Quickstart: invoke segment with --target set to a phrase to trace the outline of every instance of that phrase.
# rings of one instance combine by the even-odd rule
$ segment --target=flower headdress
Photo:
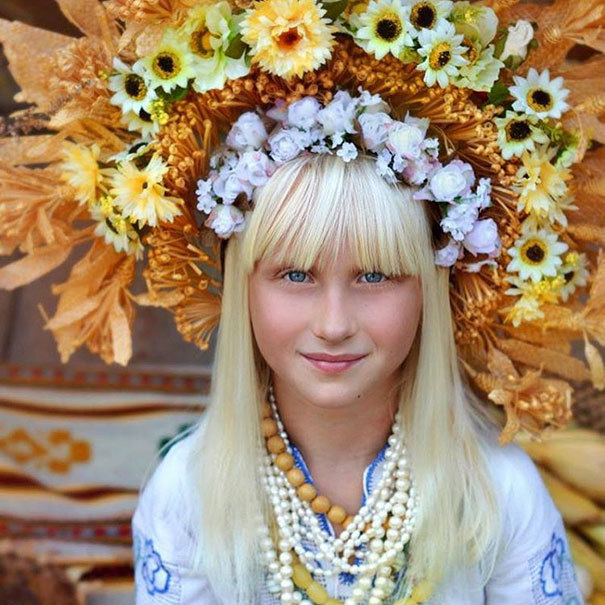
[[[599,119],[605,112],[604,6],[598,0],[557,1],[548,8],[504,0],[481,3],[440,0],[279,0],[200,2],[189,0],[59,0],[60,7],[85,36],[76,39],[0,20],[0,37],[13,74],[22,89],[17,99],[32,106],[7,120],[0,148],[0,251],[9,255],[18,247],[25,255],[0,269],[0,287],[11,289],[33,281],[65,261],[74,246],[91,241],[90,249],[54,293],[60,294],[58,309],[45,326],[54,333],[63,362],[83,343],[108,362],[127,363],[130,357],[133,304],[162,306],[172,311],[182,337],[205,349],[220,316],[220,243],[243,228],[243,210],[278,165],[301,153],[335,153],[347,162],[360,153],[372,155],[383,178],[414,185],[416,202],[439,208],[444,245],[435,251],[436,263],[451,267],[451,298],[459,355],[473,386],[505,411],[507,423],[500,440],[509,441],[521,426],[535,434],[569,422],[574,387],[587,380],[604,389],[605,371],[598,346],[605,345],[605,258],[599,248],[605,242],[603,126]],[[136,261],[144,262],[148,292],[135,295],[130,290]],[[577,42],[596,50],[585,64],[565,58]],[[583,341],[586,361],[571,355],[571,344]]]

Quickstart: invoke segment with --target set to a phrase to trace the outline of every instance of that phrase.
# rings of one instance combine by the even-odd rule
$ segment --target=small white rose
[[[290,125],[303,129],[311,129],[316,122],[316,117],[321,108],[321,106],[315,97],[305,97],[291,104],[288,109],[288,121]]]
[[[518,20],[515,25],[509,27],[507,38],[500,59],[501,61],[505,61],[508,57],[517,56],[525,59],[527,55],[527,48],[534,36],[534,30],[530,22],[523,20]]]
[[[226,144],[232,148],[241,151],[260,148],[268,136],[264,125],[260,117],[255,112],[244,112],[233,125],[226,138]]]
[[[245,225],[245,218],[243,212],[238,208],[232,205],[217,204],[212,210],[210,214],[203,224],[215,231],[220,238],[226,239],[236,232],[241,232]]]
[[[374,113],[364,113],[359,116],[358,120],[362,130],[362,136],[364,143],[368,149],[375,151],[385,142],[388,136],[388,129],[392,126],[393,122],[392,118],[383,112],[378,112]]]
[[[258,151],[248,151],[243,153],[236,168],[236,172],[240,179],[245,181],[256,187],[264,185],[275,169],[275,164],[267,154],[260,150]]]
[[[450,240],[447,245],[447,246],[436,251],[435,256],[435,264],[441,266],[450,267],[461,257],[462,248],[460,244],[454,240]]]
[[[342,90],[337,92],[332,101],[317,113],[317,119],[322,126],[326,135],[336,135],[344,133],[354,133],[355,129],[353,123],[357,106],[356,101],[352,99],[348,92]]]
[[[474,171],[470,165],[460,160],[453,160],[450,163],[436,171],[431,177],[429,183],[431,191],[436,201],[446,201],[451,202],[457,197],[464,197],[469,194],[475,180]]]
[[[493,219],[489,218],[483,220],[477,221],[471,231],[467,233],[464,239],[463,244],[466,249],[474,255],[481,254],[487,254],[493,257],[500,252],[500,239],[498,234],[497,225]]]
[[[269,137],[268,142],[272,159],[280,165],[294,158],[304,149],[309,138],[309,135],[297,129],[279,128]]]
[[[234,171],[228,169],[224,169],[219,172],[218,178],[213,182],[213,188],[215,193],[221,200],[225,204],[232,204],[240,193],[246,193],[249,199],[252,193],[252,188],[249,183],[242,181]]]
[[[389,131],[386,143],[387,148],[395,155],[399,155],[407,159],[419,159],[422,153],[422,145],[424,138],[422,130],[413,125],[402,122],[397,122]]]

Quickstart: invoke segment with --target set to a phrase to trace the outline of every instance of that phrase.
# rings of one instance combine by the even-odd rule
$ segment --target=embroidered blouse
[[[498,554],[494,571],[486,586],[482,586],[479,575],[479,567],[473,567],[440,584],[425,605],[583,605],[584,601],[577,580],[561,516],[554,504],[532,460],[519,446],[512,444],[502,447],[495,443],[490,447],[488,461],[501,506],[504,510],[502,547]],[[141,494],[132,521],[134,550],[136,605],[224,605],[213,593],[206,577],[193,569],[191,561],[195,542],[195,532],[184,521],[183,511],[187,509],[186,498],[192,497],[185,484],[184,471],[194,437],[188,436],[173,445],[156,469]],[[379,479],[384,466],[385,445],[366,469],[363,476],[363,501],[369,496]],[[322,581],[330,595],[343,600],[350,595],[354,578],[345,573]],[[260,605],[278,605],[280,601],[265,586]],[[295,450],[295,463],[305,474],[307,481],[312,482],[309,471],[299,451]],[[333,528],[325,515],[317,515],[325,532],[333,533]]]

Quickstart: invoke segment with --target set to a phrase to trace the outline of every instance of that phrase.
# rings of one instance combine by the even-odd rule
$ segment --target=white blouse
[[[584,601],[578,585],[561,515],[555,506],[532,460],[519,446],[512,444],[502,447],[496,443],[490,448],[488,461],[501,504],[505,510],[502,545],[493,574],[485,587],[481,585],[478,566],[440,583],[426,605],[583,605]],[[206,577],[192,568],[191,557],[195,544],[194,533],[183,519],[189,492],[184,480],[187,458],[194,438],[188,436],[173,445],[156,469],[142,492],[132,520],[134,547],[136,605],[223,605],[212,592]],[[366,469],[363,478],[364,500],[368,497],[379,478],[383,467],[385,446]],[[328,579],[326,587],[331,596],[344,600],[351,593],[351,578],[342,574]],[[279,605],[280,601],[265,589],[260,605]],[[310,482],[311,477],[300,453],[296,451],[295,460]],[[332,533],[332,526],[325,515],[318,515],[325,530]]]

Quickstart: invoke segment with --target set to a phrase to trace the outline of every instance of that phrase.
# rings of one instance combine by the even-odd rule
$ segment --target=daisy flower
[[[108,88],[115,93],[110,100],[111,103],[122,108],[122,113],[137,112],[142,109],[147,109],[151,101],[158,97],[147,79],[141,64],[137,64],[132,69],[120,60],[116,56],[113,61],[114,73],[108,77]]]
[[[559,241],[556,233],[544,229],[536,232],[525,234],[518,239],[512,248],[508,249],[508,253],[512,258],[507,267],[508,272],[517,272],[522,280],[531,279],[535,284],[545,277],[556,277],[558,268],[562,265],[561,254],[568,249],[567,244]]]
[[[313,0],[262,0],[255,3],[253,8],[249,9],[241,23],[242,40],[250,46],[250,53],[252,60],[260,65],[263,70],[287,79],[318,68],[330,58],[335,41],[333,35],[338,29],[324,16],[326,11]]]
[[[353,35],[354,41],[367,52],[374,55],[377,59],[381,59],[389,52],[396,57],[400,56],[406,46],[413,47],[412,29],[409,25],[409,9],[402,4],[401,0],[372,0],[369,4],[366,11],[362,13],[355,22],[357,29]]]
[[[425,71],[424,80],[429,87],[438,82],[441,88],[445,88],[451,79],[457,78],[461,66],[468,64],[468,60],[464,58],[465,49],[461,44],[464,36],[456,34],[453,25],[447,23],[436,30],[423,29],[418,35],[420,46],[418,53],[426,59],[416,67],[420,70]]]
[[[421,1],[415,0],[404,0],[404,4],[409,8],[409,21],[417,32],[423,29],[435,29],[445,21],[450,14],[453,6],[453,2],[446,0]]]
[[[229,58],[225,53],[238,27],[236,18],[232,14],[230,5],[226,2],[220,2],[216,4],[197,6],[190,11],[187,20],[179,29],[179,33],[190,50],[195,72],[194,89],[200,93],[213,89],[223,88],[227,79],[236,79],[245,75],[249,72],[249,67],[245,58],[245,53],[238,59]]]
[[[587,268],[588,262],[586,254],[573,251],[566,253],[564,258],[564,262],[560,269],[560,274],[565,282],[560,291],[561,298],[565,302],[568,300],[569,296],[573,294],[577,287],[586,285],[590,274]]]
[[[140,59],[134,64],[133,69],[136,73],[142,68],[148,80],[153,88],[161,87],[167,93],[177,87],[186,88],[189,79],[195,77],[192,54],[176,31],[172,29],[167,29],[161,42],[154,52]]]
[[[104,239],[105,243],[112,245],[117,252],[123,251],[129,254],[134,254],[137,259],[142,258],[143,252],[143,247],[138,234],[134,228],[131,220],[122,216],[121,212],[113,204],[112,198],[104,195],[101,199],[90,206],[90,213],[92,218],[98,222],[93,232]]]
[[[550,162],[556,154],[556,148],[548,149],[547,145],[542,145],[531,154],[525,151],[521,157],[523,163],[517,172],[516,179],[513,189],[519,194],[518,209],[537,216],[544,220],[553,223],[557,200],[567,193],[567,186],[566,181],[571,178],[570,171],[563,167],[557,167]]]
[[[560,118],[563,113],[568,110],[569,106],[565,100],[569,94],[569,90],[562,88],[563,80],[560,76],[551,81],[549,77],[549,70],[545,69],[540,75],[535,68],[530,68],[527,77],[513,76],[515,86],[510,86],[510,92],[516,99],[513,104],[513,109],[535,116],[541,119],[552,118]]]
[[[507,111],[503,118],[495,118],[493,120],[498,127],[498,143],[502,152],[502,157],[507,160],[514,156],[521,157],[525,151],[531,152],[535,150],[535,143],[543,144],[549,141],[548,137],[538,126],[538,119],[534,116]]]
[[[98,186],[100,188],[102,176],[99,168],[98,161],[100,149],[96,143],[89,147],[64,140],[62,152],[63,160],[61,165],[62,169],[62,180],[75,188],[75,198],[79,201],[80,205],[95,201]]]
[[[466,87],[476,91],[480,91],[489,92],[495,82],[498,78],[500,71],[504,66],[504,63],[494,56],[494,46],[490,45],[482,51],[476,47],[478,45],[467,38],[462,43],[468,49],[464,56],[468,63],[460,68],[460,76],[456,83],[459,86]]]
[[[138,113],[130,112],[122,116],[121,121],[126,126],[129,131],[139,131],[143,138],[151,138],[160,131],[160,124],[153,119],[152,115],[143,109],[141,109]]]
[[[145,224],[155,227],[162,221],[172,221],[175,216],[181,214],[178,204],[179,200],[165,196],[165,189],[162,183],[163,176],[168,170],[161,157],[156,154],[145,168],[139,169],[133,162],[127,161],[120,164],[114,169],[109,169],[109,175],[113,186],[110,190],[111,194],[115,196],[115,204],[122,209],[123,214],[129,215],[138,220],[141,227]]]

